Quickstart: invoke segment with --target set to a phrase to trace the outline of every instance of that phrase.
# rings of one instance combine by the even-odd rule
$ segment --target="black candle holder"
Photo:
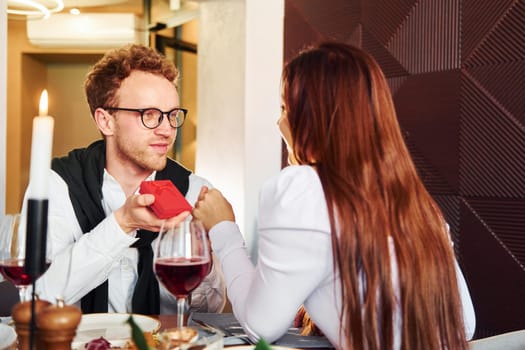
[[[47,226],[48,220],[48,199],[28,199],[26,229],[26,250],[24,266],[25,273],[28,274],[32,282],[31,314],[30,329],[29,349],[33,349],[34,339],[36,326],[35,305],[36,293],[35,295],[36,279],[46,271]]]
[[[26,234],[26,244],[25,265],[24,267],[25,271],[30,277],[33,282],[36,279],[46,271],[46,255],[47,233],[48,211],[48,199],[28,199],[28,204]]]

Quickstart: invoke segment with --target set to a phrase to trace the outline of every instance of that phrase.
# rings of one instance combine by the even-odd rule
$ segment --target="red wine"
[[[155,260],[155,272],[161,283],[175,296],[186,296],[199,285],[208,273],[210,266],[210,259],[206,260],[200,256],[195,258],[163,258]]]
[[[20,286],[24,286],[31,285],[32,281],[29,275],[24,272],[24,259],[17,259],[16,258],[12,259],[0,260],[0,272],[7,280],[11,281],[15,285]],[[45,269],[46,270],[50,267],[50,262],[46,260]]]

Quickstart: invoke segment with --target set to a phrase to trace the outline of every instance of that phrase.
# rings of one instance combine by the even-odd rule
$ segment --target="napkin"
[[[202,321],[221,330],[227,335],[241,336],[246,334],[241,326],[232,313],[200,313],[196,312],[191,315],[189,322],[191,324],[193,319]],[[334,348],[324,336],[301,336],[299,328],[290,328],[282,337],[273,343],[274,345],[299,348]],[[231,343],[225,341],[225,345],[243,344],[243,341],[238,339],[232,339]]]

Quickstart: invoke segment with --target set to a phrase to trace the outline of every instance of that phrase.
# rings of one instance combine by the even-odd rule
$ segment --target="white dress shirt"
[[[80,304],[81,298],[106,280],[108,280],[108,312],[131,313],[131,301],[135,284],[138,277],[137,269],[138,255],[137,249],[129,247],[136,241],[136,232],[128,234],[121,229],[114,216],[113,212],[124,204],[126,197],[120,185],[110,174],[105,171],[102,184],[103,201],[102,205],[107,217],[88,233],[83,232],[76,218],[66,183],[57,173],[50,170],[50,181],[48,221],[48,241],[53,257],[49,269],[37,282],[37,292],[41,298],[54,302],[57,296],[63,297],[67,304]],[[221,312],[226,301],[223,277],[218,264],[214,262],[212,270],[202,283],[191,295],[191,308],[200,311]],[[189,180],[189,187],[186,197],[189,203],[194,204],[203,185],[212,186],[204,179],[191,173]],[[176,299],[160,284],[160,314],[176,313]],[[22,214],[25,218],[26,203],[25,199]],[[152,173],[148,180],[153,180],[156,173]]]
[[[258,262],[255,268],[247,253],[245,243],[237,225],[232,222],[224,221],[213,227],[210,231],[212,246],[220,261],[225,276],[228,294],[235,316],[253,338],[261,337],[270,342],[276,341],[290,327],[299,308],[303,304],[314,322],[336,348],[342,348],[339,337],[341,301],[339,277],[334,272],[329,216],[321,183],[316,171],[308,166],[289,166],[265,184],[260,192],[258,227],[259,239]],[[468,339],[472,338],[475,327],[475,315],[469,292],[461,271],[456,263],[458,282],[464,314],[465,327]],[[401,318],[399,312],[394,316],[397,329],[395,336],[396,349],[400,347]],[[398,289],[396,260],[391,258],[394,288]]]

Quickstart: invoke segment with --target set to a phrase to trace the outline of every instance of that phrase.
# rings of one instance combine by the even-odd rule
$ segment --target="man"
[[[147,207],[155,201],[154,195],[138,194],[140,183],[145,180],[170,179],[191,203],[195,203],[202,186],[210,184],[167,157],[177,135],[177,130],[184,122],[187,111],[180,107],[176,83],[178,72],[175,66],[151,48],[139,45],[131,45],[108,52],[88,73],[85,85],[85,91],[91,112],[103,139],[81,149],[73,150],[67,157],[53,159],[50,181],[48,240],[52,247],[53,259],[50,268],[38,281],[37,290],[42,298],[51,300],[61,295],[67,303],[80,303],[83,313],[102,312],[130,312],[146,314],[176,313],[176,300],[157,282],[152,269],[153,252],[151,244],[163,222]],[[191,307],[200,311],[219,312],[224,307],[225,297],[224,280],[218,264],[213,264],[212,270],[203,282],[191,295]],[[169,225],[179,222],[187,217],[187,212],[166,220]]]

